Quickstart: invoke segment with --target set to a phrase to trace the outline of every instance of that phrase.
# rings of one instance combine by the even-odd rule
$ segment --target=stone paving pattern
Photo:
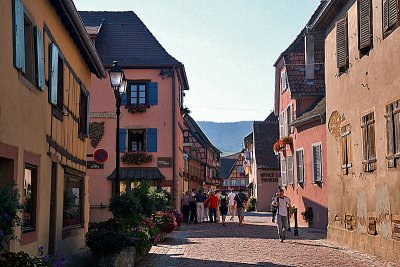
[[[237,220],[230,222],[224,227],[220,224],[203,223],[199,224],[186,224],[180,227],[177,231],[172,233],[165,242],[157,246],[153,246],[148,256],[138,265],[141,267],[160,266],[231,266],[235,267],[266,266],[348,266],[367,267],[398,266],[397,264],[341,246],[326,241],[326,233],[317,229],[299,228],[299,237],[294,237],[293,230],[287,234],[288,239],[282,243],[278,241],[276,226],[271,220],[270,214],[264,213],[246,213],[244,226],[239,226]]]

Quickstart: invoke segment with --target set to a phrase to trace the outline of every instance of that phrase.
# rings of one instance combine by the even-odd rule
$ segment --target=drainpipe
[[[176,68],[174,66],[172,73],[172,144],[173,166],[173,182],[172,187],[173,205],[175,209],[177,209],[178,193],[178,180],[176,176],[176,165],[177,161],[176,156],[176,112],[176,102],[175,97],[176,99],[175,78],[175,70]]]

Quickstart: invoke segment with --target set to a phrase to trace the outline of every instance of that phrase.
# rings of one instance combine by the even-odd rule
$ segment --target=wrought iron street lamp
[[[120,114],[120,109],[123,96],[125,93],[127,85],[127,81],[125,79],[124,73],[122,69],[118,66],[118,62],[114,61],[109,71],[110,81],[115,96],[116,102],[116,113],[117,117],[116,136],[116,166],[115,175],[116,173],[115,180],[115,195],[120,195],[120,164],[119,137],[120,133],[119,132],[120,128],[119,124]]]

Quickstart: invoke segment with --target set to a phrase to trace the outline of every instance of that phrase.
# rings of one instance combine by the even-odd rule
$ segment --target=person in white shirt
[[[235,212],[235,198],[236,194],[232,188],[231,190],[231,194],[230,192],[228,196],[229,206],[229,213],[231,217],[230,218],[231,222],[232,221],[234,220]]]
[[[290,216],[290,214],[288,214],[288,206],[290,211],[291,209],[291,202],[289,198],[284,195],[284,191],[283,189],[279,189],[279,196],[275,197],[271,205],[277,207],[277,211],[276,220],[278,229],[278,233],[280,241],[281,242],[286,239],[286,231],[287,233],[289,227],[288,216]]]

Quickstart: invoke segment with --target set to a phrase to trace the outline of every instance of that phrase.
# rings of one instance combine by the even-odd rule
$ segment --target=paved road
[[[237,221],[228,223],[224,228],[221,224],[212,224],[208,223],[183,225],[167,239],[164,243],[157,246],[153,246],[148,256],[139,266],[143,267],[154,266],[205,266],[209,267],[220,266],[244,267],[259,266],[321,266],[325,267],[332,266],[357,266],[368,267],[396,266],[398,265],[327,242],[325,233],[314,229],[299,229],[300,237],[295,237],[290,232],[288,240],[282,243],[277,239],[276,226],[272,222],[269,214],[247,213],[244,226],[239,226]]]

